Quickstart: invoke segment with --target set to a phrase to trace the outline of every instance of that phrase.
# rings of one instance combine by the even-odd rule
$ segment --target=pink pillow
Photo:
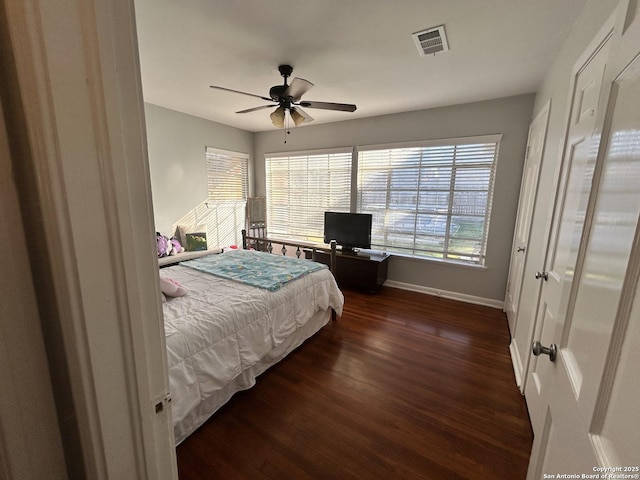
[[[184,296],[187,292],[186,288],[174,280],[169,278],[161,277],[160,278],[160,284],[162,293],[167,296],[172,297]]]

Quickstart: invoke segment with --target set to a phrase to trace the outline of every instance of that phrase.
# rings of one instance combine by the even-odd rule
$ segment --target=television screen
[[[329,244],[331,240],[336,240],[337,244],[343,247],[343,250],[349,250],[355,248],[360,248],[371,249],[371,238],[372,218],[371,214],[329,212],[325,212],[324,217],[324,242]]]

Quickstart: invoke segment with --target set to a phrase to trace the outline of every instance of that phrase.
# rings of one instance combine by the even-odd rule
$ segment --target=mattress
[[[180,265],[163,268],[161,274],[182,284],[187,290],[186,296],[168,299],[163,305],[173,420],[176,443],[179,443],[205,421],[237,391],[251,387],[255,382],[255,377],[285,356],[326,324],[332,308],[341,316],[344,298],[337,286],[333,276],[326,268],[291,281],[275,292],[221,278]]]

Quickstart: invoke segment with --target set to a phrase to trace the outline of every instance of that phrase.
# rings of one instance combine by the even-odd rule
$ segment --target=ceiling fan
[[[352,112],[356,111],[356,105],[351,104],[310,101],[301,100],[302,95],[314,86],[310,81],[295,77],[288,86],[287,79],[292,75],[293,67],[289,65],[281,65],[277,68],[284,79],[284,84],[271,87],[269,91],[269,97],[257,95],[228,88],[217,86],[211,86],[211,88],[220,90],[233,92],[258,98],[266,101],[275,102],[279,106],[269,115],[275,127],[283,128],[285,121],[285,112],[288,111],[291,118],[296,126],[304,122],[309,122],[314,119],[299,107]],[[238,113],[247,113],[259,110],[273,107],[273,103],[268,105],[264,105],[235,112]]]

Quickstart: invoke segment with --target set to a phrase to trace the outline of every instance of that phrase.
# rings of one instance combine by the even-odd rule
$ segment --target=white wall
[[[522,95],[483,102],[340,122],[331,124],[293,128],[284,145],[283,130],[255,133],[255,186],[257,195],[265,195],[264,153],[336,147],[404,142],[501,133],[503,137],[499,153],[487,254],[486,269],[458,266],[430,260],[418,260],[395,256],[389,261],[389,280],[426,288],[459,293],[464,295],[502,302],[505,293],[511,247],[529,124],[532,117],[533,95]]]
[[[253,157],[253,133],[146,103],[145,108],[151,182],[156,230],[168,236],[173,235],[172,225],[207,198],[207,185],[205,151],[206,146],[249,154],[250,158],[250,171]]]

